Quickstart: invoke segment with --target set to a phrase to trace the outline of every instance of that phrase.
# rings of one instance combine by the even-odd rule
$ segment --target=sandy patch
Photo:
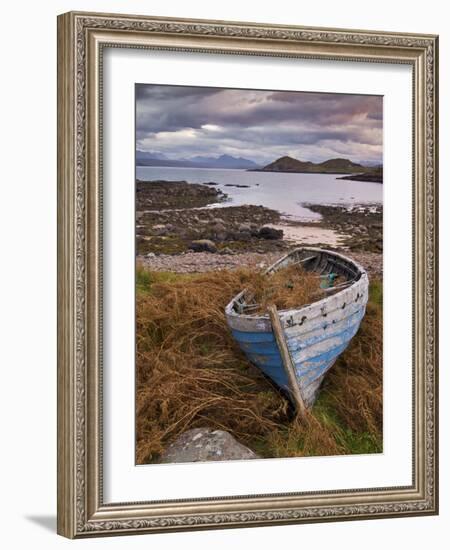
[[[341,234],[336,231],[331,229],[327,229],[315,226],[294,226],[282,224],[265,224],[274,228],[283,230],[284,234],[284,240],[290,241],[296,244],[312,245],[319,243],[336,247],[340,246],[343,238]]]

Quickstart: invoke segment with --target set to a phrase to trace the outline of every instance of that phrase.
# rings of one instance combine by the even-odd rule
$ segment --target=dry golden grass
[[[339,359],[335,368],[331,369],[326,379],[324,391],[328,397],[329,403],[345,423],[348,428],[356,432],[367,432],[375,436],[381,432],[382,426],[382,358],[383,343],[382,338],[382,314],[381,305],[373,302],[369,302],[366,309],[366,314],[359,331],[346,350]]]
[[[383,390],[382,385],[382,317],[381,296],[377,300],[372,289],[372,297],[367,306],[366,313],[359,330],[347,349],[338,359],[325,378],[318,400],[305,422],[301,423],[295,420],[289,423],[287,428],[268,434],[268,444],[273,456],[279,457],[307,455],[311,456],[378,452],[382,451]],[[375,291],[381,290],[381,283],[377,281],[370,284]]]
[[[137,405],[136,416],[137,430],[136,457],[139,464],[156,461],[166,446],[185,430],[200,426],[224,429],[263,456],[274,457],[281,456],[324,455],[359,452],[366,447],[372,452],[381,446],[381,308],[377,305],[372,313],[368,311],[360,331],[346,352],[330,372],[323,392],[312,412],[302,425],[294,418],[289,400],[254,367],[249,363],[232,338],[224,317],[224,307],[237,292],[256,283],[254,289],[260,291],[260,276],[244,269],[196,275],[157,274],[138,268],[137,293]],[[357,438],[363,436],[363,445]],[[277,303],[280,308],[289,306]]]
[[[252,303],[258,304],[258,308],[251,313],[256,314],[265,314],[269,305],[275,305],[279,309],[287,309],[297,307],[310,303],[316,299],[320,293],[320,280],[318,275],[314,273],[308,272],[299,266],[292,265],[288,267],[273,273],[269,276],[259,273],[250,274],[247,284],[248,293],[252,298]]]

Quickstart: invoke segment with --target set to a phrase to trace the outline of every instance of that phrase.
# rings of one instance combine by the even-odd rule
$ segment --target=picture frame
[[[58,16],[58,520],[57,533],[69,538],[177,531],[427,515],[438,514],[438,347],[437,343],[438,257],[438,37],[433,35],[364,31],[123,15],[71,12]],[[212,54],[351,62],[407,65],[412,68],[412,212],[413,287],[412,338],[412,431],[411,484],[398,486],[347,488],[313,491],[174,499],[153,499],[150,490],[146,501],[104,502],[103,393],[103,240],[103,129],[102,124],[103,54],[106,48],[127,48],[148,51],[196,52],[203,56]]]

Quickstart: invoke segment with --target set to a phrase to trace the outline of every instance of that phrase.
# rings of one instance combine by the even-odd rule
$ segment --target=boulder
[[[213,253],[217,252],[217,248],[214,242],[208,239],[199,239],[201,240],[196,240],[191,242],[190,247],[195,252],[204,252],[204,251]]]
[[[232,435],[225,431],[208,428],[196,428],[187,431],[180,435],[164,452],[161,457],[161,463],[178,463],[233,460],[253,459],[260,458],[254,452],[237,441]]]
[[[162,224],[157,224],[152,227],[152,231],[154,235],[158,236],[162,236],[167,235],[168,232],[169,234],[170,229],[171,228],[166,225]]]
[[[261,238],[269,240],[275,240],[282,239],[283,237],[283,230],[279,230],[268,226],[263,226],[259,231],[258,236]]]
[[[251,225],[250,223],[250,232],[252,236],[257,237],[258,237],[259,233],[259,226],[256,224],[252,223]]]
[[[219,241],[223,241],[227,240],[228,236],[228,233],[225,224],[220,222],[218,222],[213,225],[212,230],[212,237]]]
[[[234,236],[235,240],[242,241],[250,241],[252,236],[250,232],[251,231],[240,231],[235,233],[234,232]]]
[[[227,229],[224,223],[222,222],[215,222],[213,225],[214,231],[223,231],[223,233]]]
[[[251,227],[250,224],[246,223],[240,223],[238,226],[238,231],[241,232],[249,232],[251,231]]]
[[[228,233],[225,231],[218,231],[214,233],[214,237],[217,238],[215,239],[222,242],[227,240],[228,238]]]
[[[232,249],[228,247],[225,247],[220,250],[220,254],[227,255],[232,255],[236,253],[232,250]]]

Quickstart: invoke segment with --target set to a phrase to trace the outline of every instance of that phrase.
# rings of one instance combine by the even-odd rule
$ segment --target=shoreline
[[[240,264],[255,265],[264,262],[264,257],[276,259],[295,246],[314,246],[333,249],[354,257],[363,254],[370,254],[370,262],[377,265],[375,271],[382,273],[382,231],[383,209],[381,205],[371,203],[346,205],[314,204],[305,203],[304,206],[319,216],[318,220],[302,221],[288,218],[278,211],[259,205],[226,205],[228,196],[212,182],[202,184],[156,180],[151,182],[137,181],[136,206],[136,246],[137,260],[144,265],[156,269],[179,269],[189,272],[210,270],[206,264],[210,263],[213,269],[228,269]]]
[[[284,253],[277,252],[265,253],[247,252],[232,254],[213,254],[206,252],[196,252],[190,251],[176,255],[164,254],[149,256],[137,256],[137,262],[150,271],[163,272],[171,272],[181,274],[199,274],[213,271],[238,269],[242,267],[247,267],[259,270],[265,269],[277,261]],[[383,259],[382,254],[366,252],[346,254],[365,267],[370,277],[381,279],[383,275]]]

